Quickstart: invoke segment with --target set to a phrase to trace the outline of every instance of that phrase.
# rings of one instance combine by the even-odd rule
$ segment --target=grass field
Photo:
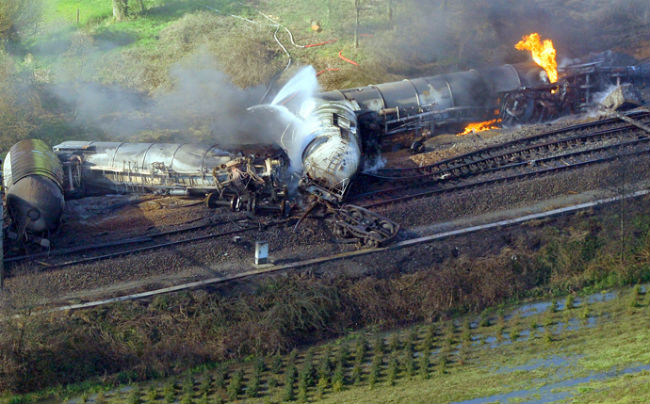
[[[650,349],[648,345],[650,314],[649,297],[642,286],[576,298],[571,295],[561,302],[535,302],[520,306],[489,309],[479,316],[467,316],[444,322],[420,325],[388,332],[363,331],[305,350],[294,351],[288,355],[259,358],[250,357],[243,361],[208,365],[182,376],[145,383],[128,384],[114,388],[91,385],[69,386],[67,391],[46,392],[70,403],[179,403],[248,402],[381,403],[439,403],[552,402],[633,403],[650,401]],[[42,395],[5,397],[1,403],[31,402]]]

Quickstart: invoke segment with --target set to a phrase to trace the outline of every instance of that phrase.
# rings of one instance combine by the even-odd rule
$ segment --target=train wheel
[[[220,196],[216,193],[212,192],[206,196],[205,201],[207,207],[212,209],[217,207],[216,203]]]
[[[416,141],[412,143],[410,147],[410,152],[413,154],[417,154],[421,153],[425,151],[425,147],[423,143],[420,141]]]
[[[364,241],[364,245],[368,248],[376,248],[380,245],[380,240],[384,238],[379,233],[375,231],[370,231]]]

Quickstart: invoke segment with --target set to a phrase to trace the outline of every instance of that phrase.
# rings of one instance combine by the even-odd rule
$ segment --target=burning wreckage
[[[148,192],[205,197],[208,207],[226,206],[233,210],[253,213],[272,212],[285,216],[293,209],[303,210],[303,218],[316,206],[324,206],[335,215],[334,233],[338,236],[352,239],[365,246],[377,246],[395,237],[399,229],[397,224],[363,208],[345,204],[346,194],[353,179],[361,170],[364,160],[372,158],[382,147],[405,143],[415,152],[423,150],[423,140],[438,133],[458,130],[475,121],[505,125],[539,122],[567,114],[585,111],[596,103],[596,94],[614,86],[632,88],[647,84],[650,73],[649,64],[619,63],[619,55],[607,52],[558,69],[545,63],[542,49],[542,58],[534,57],[535,62],[479,69],[321,93],[309,99],[307,113],[303,104],[300,129],[288,124],[284,131],[292,130],[298,139],[298,147],[280,147],[276,145],[218,145],[68,141],[50,148],[40,140],[24,140],[11,147],[4,163],[4,184],[9,215],[11,219],[10,238],[35,241],[48,246],[47,235],[58,228],[65,199],[110,193]],[[297,157],[298,164],[290,163],[292,156]]]

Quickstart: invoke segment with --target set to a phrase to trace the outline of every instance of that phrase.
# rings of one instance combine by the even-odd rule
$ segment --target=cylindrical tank
[[[302,153],[303,171],[303,186],[307,188],[308,192],[319,194],[329,199],[333,198],[341,201],[352,178],[359,169],[361,157],[361,146],[357,132],[357,120],[351,104],[346,101],[333,101],[331,102],[323,102],[316,106],[307,119],[307,139],[311,139]]]
[[[8,212],[20,234],[26,230],[39,233],[46,231],[53,231],[58,227],[64,207],[63,185],[63,171],[59,159],[43,141],[36,139],[25,139],[12,146],[4,161],[3,172],[3,182],[6,194]]]
[[[388,109],[397,108],[402,111],[432,111],[458,107],[492,108],[496,105],[499,93],[513,90],[523,87],[538,85],[542,83],[542,69],[536,65],[528,63],[494,67],[405,80],[343,90],[337,90],[321,93],[318,98],[329,101],[346,100],[356,102],[361,109],[377,111]]]

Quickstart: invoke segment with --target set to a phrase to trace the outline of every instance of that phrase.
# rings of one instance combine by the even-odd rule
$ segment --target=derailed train
[[[607,57],[600,56],[582,64],[569,66],[560,71],[560,81],[550,84],[541,68],[531,63],[503,66],[400,81],[351,89],[321,93],[315,100],[315,106],[306,120],[307,133],[302,134],[309,140],[302,151],[302,169],[298,195],[307,195],[341,206],[353,177],[361,170],[364,157],[393,135],[406,133],[415,135],[412,149],[421,149],[421,139],[443,129],[453,128],[471,122],[496,118],[509,123],[522,123],[555,117],[561,114],[583,110],[593,103],[594,94],[613,84],[645,82],[650,74],[648,65],[616,65]],[[288,199],[289,166],[285,151],[276,146],[242,146],[65,141],[50,150],[42,141],[24,140],[13,146],[6,158],[4,183],[13,230],[19,238],[42,235],[57,228],[62,213],[64,198],[111,192],[159,192],[171,194],[207,195],[208,206],[227,205],[236,210],[260,211],[265,209],[285,213]]]

